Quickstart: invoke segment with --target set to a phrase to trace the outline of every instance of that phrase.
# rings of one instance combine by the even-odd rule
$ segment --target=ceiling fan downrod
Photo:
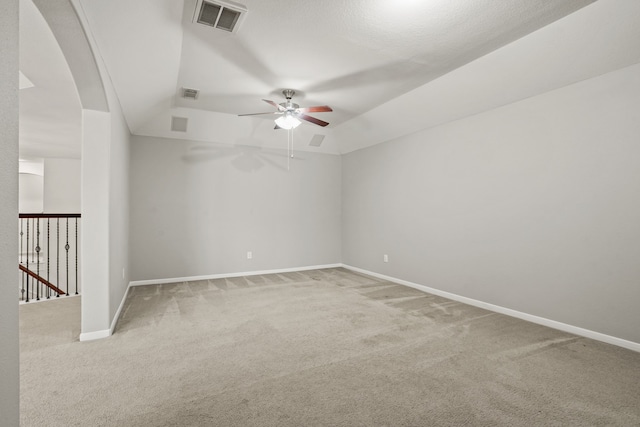
[[[291,100],[294,94],[295,96],[295,91],[291,89],[286,89],[282,91],[282,92],[286,99],[286,102],[279,104],[283,107],[288,111],[292,111],[299,108],[299,105],[291,101]]]

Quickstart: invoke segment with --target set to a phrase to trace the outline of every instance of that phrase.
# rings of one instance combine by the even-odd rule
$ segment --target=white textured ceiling
[[[638,38],[640,2],[633,0],[581,0],[353,0],[342,2],[331,0],[242,0],[249,12],[236,35],[191,23],[197,0],[73,0],[85,20],[120,101],[127,122],[133,134],[193,140],[281,148],[286,141],[285,131],[273,131],[273,116],[237,117],[241,114],[272,110],[261,98],[283,101],[281,90],[288,87],[298,91],[293,100],[303,106],[330,104],[334,112],[311,114],[331,123],[326,129],[305,123],[296,129],[293,136],[305,150],[333,153],[344,153],[579,81],[639,61]],[[170,131],[171,116],[189,118],[187,133]],[[199,100],[184,100],[179,95],[182,86],[201,90]],[[327,136],[320,148],[305,145],[316,133]]]
[[[238,32],[234,34],[191,23],[197,0],[80,0],[81,5],[111,77],[132,133],[232,143],[251,135],[261,144],[280,143],[285,138],[282,131],[274,131],[270,116],[237,118],[236,114],[271,111],[262,98],[283,102],[281,90],[288,87],[297,90],[295,101],[302,105],[330,105],[335,112],[314,114],[319,118],[331,122],[330,126],[324,129],[306,123],[295,131],[304,141],[315,133],[330,134],[337,126],[583,7],[594,0],[533,1],[529,0],[396,0],[367,0],[340,2],[333,0],[243,0],[248,13]],[[169,127],[171,115],[189,118],[188,134],[171,132]],[[178,96],[181,87],[200,89],[199,100],[185,100]],[[339,153],[338,146],[319,148]]]

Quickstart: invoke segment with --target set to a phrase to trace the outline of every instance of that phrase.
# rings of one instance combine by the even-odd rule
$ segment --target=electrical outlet
[[[383,256],[383,260],[386,264],[389,261],[388,256],[389,255],[385,254]]]
[[[249,251],[247,253],[247,259],[252,259],[252,253],[253,252]]]

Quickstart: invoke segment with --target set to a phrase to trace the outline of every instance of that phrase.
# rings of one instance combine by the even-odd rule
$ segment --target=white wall
[[[83,291],[81,311],[81,340],[109,336],[106,331],[110,328],[109,305],[110,237],[109,232],[109,163],[111,113],[92,110],[82,110],[83,131],[82,144],[81,244],[81,261],[80,274]]]
[[[44,189],[43,196],[44,212],[51,213],[76,213],[80,212],[81,202],[80,198],[81,190],[81,159],[55,158],[44,158]]]
[[[100,338],[108,335],[116,320],[116,313],[124,298],[129,280],[128,215],[129,210],[128,181],[129,134],[116,99],[109,96],[111,113],[83,109],[82,207],[82,247],[81,279],[83,292],[82,311],[82,329],[81,340]]]
[[[0,327],[0,419],[3,426],[10,427],[19,427],[19,372],[18,303],[15,291],[18,276],[16,263],[18,250],[16,235],[18,210],[18,99],[18,0],[8,0],[0,3],[0,50],[1,54],[0,67],[0,133],[2,137],[0,148],[0,243]]]
[[[19,213],[40,213],[44,211],[43,197],[44,189],[44,159],[23,159],[21,158],[19,162]]]
[[[103,63],[97,58],[98,64],[107,97],[110,112],[83,110],[82,185],[82,262],[81,266],[83,295],[81,340],[100,338],[109,335],[117,320],[116,313],[124,298],[129,280],[129,231],[128,214],[129,210],[128,179],[130,134],[120,106]]]
[[[347,155],[343,160],[343,260],[346,264],[552,320],[640,343],[640,286],[640,221],[640,65],[635,65],[535,97]],[[389,254],[389,263],[382,262],[384,253]]]
[[[341,200],[341,160],[339,156],[307,153],[300,153],[292,162],[288,172],[286,152],[218,144],[135,136],[132,145],[131,168],[131,264],[133,280],[184,277],[332,264],[340,262],[341,232],[340,204]],[[283,145],[286,149],[286,134],[282,131]],[[253,259],[247,260],[247,251],[252,251]]]
[[[19,173],[19,213],[40,213],[44,212],[44,206],[43,202],[44,194],[44,176],[30,173]]]
[[[129,244],[129,211],[130,207],[129,184],[130,140],[131,136],[120,107],[119,103],[110,81],[106,85],[107,93],[111,110],[111,134],[109,178],[109,314],[111,323],[115,320],[116,313],[122,302],[130,279],[129,256],[130,251]]]
[[[19,212],[24,213],[76,213],[80,212],[81,159],[53,158],[47,158],[36,161],[21,161],[19,165],[20,170],[19,183]]]

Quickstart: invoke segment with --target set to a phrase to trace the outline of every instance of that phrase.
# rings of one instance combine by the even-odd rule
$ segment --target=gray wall
[[[189,141],[133,136],[132,140],[130,181],[131,185],[131,256],[132,280],[143,280],[279,269],[339,263],[341,259],[341,158],[337,156],[309,153],[297,153],[288,172],[286,152]],[[253,252],[253,259],[247,260],[247,251]],[[282,132],[283,145],[286,149],[286,134]]]
[[[117,98],[109,81],[106,85],[111,111],[111,143],[109,157],[110,162],[109,183],[109,318],[112,323],[124,297],[129,281],[129,169],[131,136],[121,111]]]
[[[0,422],[3,426],[14,427],[19,426],[19,366],[18,305],[16,290],[18,276],[16,263],[18,251],[17,241],[18,189],[18,98],[18,0],[10,0],[0,3],[0,131],[1,138],[0,157],[0,243],[0,305]]]
[[[640,220],[640,64],[621,70],[461,120],[346,155],[343,160],[343,263],[496,305],[640,343]],[[383,254],[389,254],[389,263],[383,263]]]

